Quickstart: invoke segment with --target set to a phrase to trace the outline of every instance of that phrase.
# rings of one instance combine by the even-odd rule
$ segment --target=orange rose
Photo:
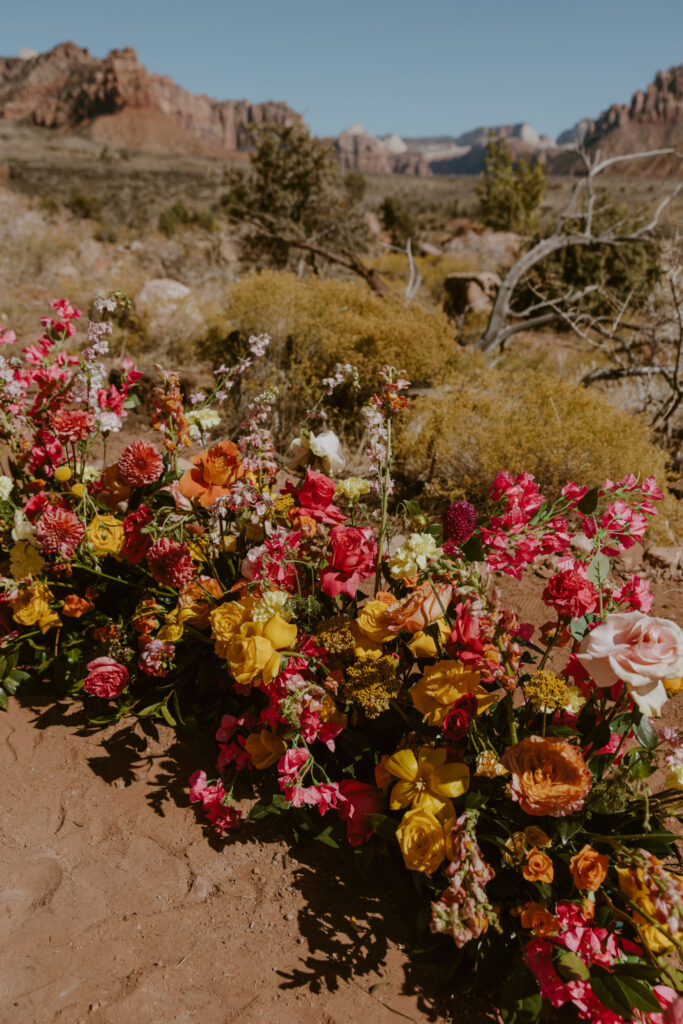
[[[397,633],[403,630],[413,633],[423,629],[436,620],[442,618],[450,602],[452,594],[452,586],[444,584],[432,584],[427,580],[405,598],[388,606],[385,621],[388,632]]]
[[[569,866],[576,887],[581,890],[597,891],[605,879],[609,865],[609,860],[607,856],[599,853],[589,845],[584,845],[580,851],[571,858]]]
[[[187,470],[177,483],[182,495],[188,499],[197,498],[202,507],[207,508],[220,496],[230,493],[231,485],[245,474],[237,447],[230,441],[223,441],[197,456],[191,458],[195,468]]]
[[[62,608],[62,614],[69,617],[80,618],[86,613],[94,607],[92,602],[81,597],[76,594],[69,594],[64,601]]]
[[[522,927],[532,930],[537,937],[545,938],[556,933],[560,930],[560,924],[557,918],[550,914],[548,910],[541,904],[533,902],[527,902],[521,912],[520,918]]]
[[[523,876],[527,881],[535,882],[552,883],[554,876],[554,871],[552,860],[544,853],[535,847],[528,852],[522,871]]]
[[[592,784],[591,776],[580,751],[563,739],[531,736],[505,750],[501,762],[511,773],[511,796],[528,815],[564,817],[581,809]]]
[[[183,620],[198,629],[205,629],[209,624],[209,615],[214,604],[223,594],[223,587],[214,579],[207,576],[201,576],[195,580],[188,583],[180,591],[178,601],[178,608],[193,613]]]

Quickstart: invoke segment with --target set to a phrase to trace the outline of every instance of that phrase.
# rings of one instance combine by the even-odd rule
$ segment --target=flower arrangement
[[[573,1007],[575,1018],[609,1024],[633,1020],[669,1023],[681,1019],[683,977],[672,959],[683,938],[683,880],[672,868],[683,787],[683,750],[677,730],[655,725],[666,703],[683,689],[683,632],[674,622],[649,616],[653,598],[643,578],[618,579],[612,559],[642,537],[662,495],[654,479],[627,478],[591,489],[569,482],[553,500],[541,494],[533,476],[498,473],[486,518],[465,501],[451,503],[438,520],[392,495],[392,423],[406,405],[407,379],[389,366],[365,410],[367,477],[345,477],[342,445],[324,423],[324,398],[355,375],[353,366],[337,366],[289,451],[290,474],[285,480],[267,425],[278,395],[271,389],[253,399],[238,438],[208,442],[236,380],[267,351],[268,337],[254,337],[238,365],[218,368],[213,389],[184,398],[177,375],[162,370],[151,397],[151,436],[126,443],[116,460],[107,460],[107,442],[135,403],[136,367],[124,358],[113,384],[104,361],[112,315],[125,300],[117,294],[96,299],[85,342],[75,345],[80,312],[65,300],[55,303],[39,340],[14,356],[14,332],[0,328],[0,429],[5,473],[0,478],[0,527],[3,539],[0,597],[2,703],[32,676],[83,702],[96,724],[134,715],[185,728],[212,726],[220,748],[214,774],[198,770],[190,778],[190,797],[221,836],[271,813],[289,812],[295,828],[335,847],[346,841],[363,857],[374,849],[405,863],[425,903],[424,925],[434,946],[448,944],[454,968],[467,963],[475,982],[490,987],[508,1024],[538,1021],[545,1005]],[[542,593],[549,621],[538,630],[501,605],[495,576],[520,577],[536,558],[551,555],[555,568]],[[652,792],[647,781],[659,764],[668,770],[663,786]],[[255,778],[260,796],[244,814],[249,784]],[[202,450],[182,465],[178,461],[192,444]]]

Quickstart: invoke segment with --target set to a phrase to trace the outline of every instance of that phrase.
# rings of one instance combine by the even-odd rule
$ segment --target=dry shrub
[[[482,365],[482,358],[458,349],[450,323],[442,313],[429,312],[417,303],[405,307],[396,299],[371,292],[364,283],[312,277],[299,278],[289,272],[265,271],[243,277],[231,290],[226,311],[227,335],[212,336],[206,354],[215,362],[229,362],[244,352],[246,338],[252,333],[268,332],[272,340],[268,358],[257,374],[257,386],[276,384],[280,389],[278,440],[285,440],[297,426],[302,415],[320,394],[320,382],[338,362],[355,364],[360,372],[361,389],[358,393],[345,386],[332,401],[331,410],[333,425],[351,441],[359,439],[358,410],[377,386],[379,367],[386,362],[403,369],[414,384],[427,386],[439,382],[446,366],[465,372],[467,364]],[[253,383],[247,379],[244,387],[251,388]]]
[[[647,425],[642,420],[614,407],[605,397],[547,373],[490,369],[469,375],[455,374],[440,389],[416,399],[400,423],[397,439],[398,460],[407,479],[425,482],[427,494],[435,501],[465,495],[480,505],[484,503],[492,480],[501,468],[517,474],[526,470],[534,474],[549,497],[568,479],[591,485],[632,472],[643,477],[653,474],[665,490],[667,477],[667,454],[651,442]],[[653,539],[663,540],[680,534],[683,524],[679,504],[670,495],[652,532]]]

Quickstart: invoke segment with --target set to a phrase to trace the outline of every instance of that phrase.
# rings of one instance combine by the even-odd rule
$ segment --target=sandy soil
[[[189,1020],[210,1024],[284,1022],[295,1024],[388,1024],[439,1021],[445,1004],[439,989],[443,967],[407,957],[416,913],[409,882],[397,886],[381,867],[363,882],[348,856],[313,843],[295,848],[288,840],[284,824],[250,826],[225,844],[208,834],[187,801],[186,780],[193,768],[211,765],[215,749],[182,749],[169,728],[114,727],[96,731],[88,728],[78,705],[54,704],[48,691],[26,702],[13,701],[8,713],[0,715],[0,738],[4,768],[0,841],[4,884],[0,902],[0,949],[4,967],[0,980],[0,1019],[22,1024],[178,1024]],[[540,580],[520,585],[511,582],[506,594],[527,619],[545,618],[537,603]],[[681,587],[658,584],[655,612],[681,621]],[[488,1019],[481,1008],[457,1003],[449,1002],[454,1020],[463,1024]]]

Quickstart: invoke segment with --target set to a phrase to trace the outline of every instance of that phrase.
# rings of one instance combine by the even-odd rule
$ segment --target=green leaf
[[[591,988],[595,996],[609,1009],[628,1020],[632,1020],[632,1006],[623,984],[623,980],[602,970],[598,976],[595,972],[598,968],[594,965],[590,980]]]
[[[578,832],[582,829],[582,823],[579,821],[571,821],[564,819],[557,824],[556,829],[556,833],[559,837],[563,845],[564,845]]]
[[[150,705],[149,705],[137,712],[137,717],[148,717],[154,714],[159,710],[160,706],[160,702]]]
[[[555,961],[555,965],[557,972],[564,981],[588,980],[590,976],[590,971],[586,963],[578,956],[574,953],[567,951],[558,956]]]
[[[587,570],[587,579],[591,582],[598,588],[602,586],[609,573],[610,566],[609,559],[602,553],[597,553],[590,563]]]
[[[379,989],[386,986],[390,985],[392,983],[387,980],[386,981],[382,981],[374,984],[370,986],[369,990],[369,994],[372,994]]]
[[[569,630],[574,640],[579,641],[583,638],[587,631],[588,624],[588,620],[586,616],[582,616],[571,620],[569,624]]]
[[[329,826],[314,837],[318,841],[326,845],[335,849],[339,849],[339,843],[331,836],[333,826]]]
[[[177,723],[170,711],[167,704],[161,704],[161,713],[167,724],[173,727],[176,727]]]
[[[485,554],[481,539],[476,535],[472,535],[462,546],[462,552],[469,561],[476,562],[480,562],[485,560]]]
[[[522,961],[518,958],[509,974],[501,995],[501,1015],[505,1024],[533,1024],[539,1019],[542,1007],[542,999],[536,980],[529,970],[523,965]]]
[[[633,723],[633,731],[636,737],[643,747],[652,750],[657,746],[659,739],[657,732],[646,715],[640,715],[639,719]]]
[[[597,508],[599,496],[599,488],[595,487],[586,492],[586,493],[576,505],[576,509],[584,515],[591,515]]]
[[[588,738],[595,751],[600,750],[609,743],[611,736],[611,731],[608,722],[602,720],[590,734]]]
[[[4,689],[0,688],[0,709],[4,710],[8,710],[9,702],[8,696]]]

